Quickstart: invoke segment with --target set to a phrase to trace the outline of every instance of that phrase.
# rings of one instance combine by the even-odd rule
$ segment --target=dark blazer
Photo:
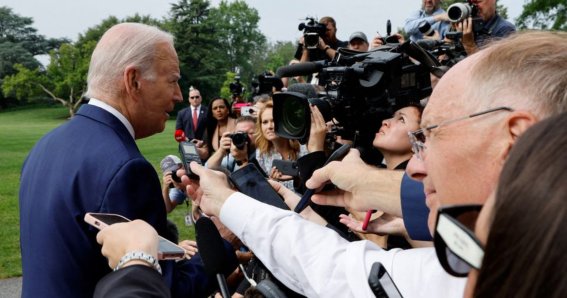
[[[185,108],[179,111],[177,115],[176,126],[176,130],[181,128],[189,139],[194,139],[203,140],[203,136],[206,130],[207,107],[201,104],[200,108],[199,117],[197,125],[197,130],[196,132],[193,126],[193,120],[191,107]]]
[[[141,265],[133,265],[108,274],[97,285],[94,295],[95,298],[111,298],[115,297],[119,298],[128,297],[145,297],[166,298],[171,297],[171,293],[159,273],[152,268]]]
[[[107,261],[101,254],[99,245],[96,241],[96,230],[82,220],[86,212],[117,213],[131,219],[143,219],[152,225],[161,235],[166,230],[166,214],[161,192],[160,181],[152,165],[142,156],[134,140],[122,123],[110,113],[98,107],[86,104],[82,106],[74,118],[47,134],[34,146],[24,163],[21,174],[19,198],[20,204],[20,236],[23,276],[22,297],[92,297],[97,281],[110,271]],[[167,277],[173,273],[173,261],[162,262],[166,281],[173,282]]]

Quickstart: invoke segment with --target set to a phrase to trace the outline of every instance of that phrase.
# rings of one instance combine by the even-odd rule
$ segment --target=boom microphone
[[[229,293],[228,287],[223,273],[228,264],[231,263],[225,252],[223,241],[218,230],[214,224],[209,218],[202,216],[195,224],[197,246],[203,262],[205,271],[210,276],[215,274],[223,298],[231,297]]]
[[[175,132],[174,136],[176,141],[179,142],[187,141],[187,139],[183,130],[181,129],[177,129]]]
[[[285,77],[290,77],[308,75],[318,72],[325,66],[326,62],[324,61],[317,61],[315,62],[308,62],[298,63],[291,65],[279,67],[276,72],[276,76],[280,78]]]

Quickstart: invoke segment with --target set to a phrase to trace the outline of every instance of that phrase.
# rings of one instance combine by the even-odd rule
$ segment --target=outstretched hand
[[[365,211],[371,209],[381,210],[396,216],[401,216],[400,193],[400,187],[403,175],[403,171],[398,171],[378,169],[368,165],[361,159],[359,151],[353,148],[342,161],[334,161],[322,168],[315,171],[312,176],[306,183],[307,188],[314,189],[319,189],[329,182],[333,183],[338,188],[334,190],[316,193],[312,198],[312,201],[321,205],[329,205],[346,207],[356,211]]]
[[[180,170],[176,173],[181,177],[183,185],[185,185],[188,196],[199,205],[202,211],[209,215],[219,216],[222,206],[228,197],[235,192],[231,187],[228,182],[227,176],[221,172],[208,169],[201,165],[195,162],[191,162],[190,166],[193,173],[199,176],[199,181],[193,180],[186,176],[184,170]]]

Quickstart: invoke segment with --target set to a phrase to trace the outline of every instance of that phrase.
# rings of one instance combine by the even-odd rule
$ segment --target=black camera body
[[[257,76],[257,81],[252,81],[252,96],[262,95],[263,94],[267,94],[271,95],[274,88],[277,91],[279,91],[283,88],[283,84],[282,79],[278,77],[267,71]]]
[[[230,137],[232,141],[232,142],[238,150],[243,150],[247,143],[251,142],[250,141],[248,134],[245,132],[237,132],[230,134]]]
[[[319,23],[313,18],[307,17],[305,22],[298,25],[298,30],[303,31],[304,41],[305,47],[308,49],[316,49],[319,42],[319,37],[325,35],[326,31],[326,25]]]
[[[273,95],[274,106],[273,111],[275,131],[279,136],[291,139],[296,139],[303,143],[308,140],[310,127],[310,104],[316,105],[327,122],[335,118],[339,124],[336,134],[355,142],[355,146],[371,146],[372,141],[383,120],[390,117],[395,110],[413,103],[419,103],[420,99],[428,96],[431,92],[430,71],[424,64],[414,64],[403,50],[409,46],[403,44],[390,47],[382,47],[374,51],[363,53],[355,52],[344,49],[339,49],[339,53],[333,61],[329,63],[321,61],[310,63],[319,66],[312,72],[319,72],[319,84],[325,87],[325,93],[317,98],[307,98],[303,94],[292,92],[284,92]],[[305,66],[301,70],[304,74]]]

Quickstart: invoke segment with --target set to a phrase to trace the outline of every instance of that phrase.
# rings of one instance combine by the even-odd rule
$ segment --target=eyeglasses
[[[195,99],[200,98],[200,96],[190,96],[190,99]]]
[[[462,117],[442,122],[439,124],[433,125],[414,131],[408,132],[408,134],[412,148],[412,152],[419,158],[417,159],[423,160],[423,153],[426,148],[425,144],[426,140],[425,132],[427,132],[439,127],[444,126],[460,121],[491,113],[499,111],[506,111],[510,112],[514,110],[509,107],[498,107],[483,111],[472,114]]]
[[[480,269],[484,254],[484,250],[479,240],[474,234],[473,229],[481,209],[482,205],[459,205],[443,207],[439,208],[434,236],[434,245],[438,259],[440,263],[446,272],[456,277],[466,277],[471,268]]]

